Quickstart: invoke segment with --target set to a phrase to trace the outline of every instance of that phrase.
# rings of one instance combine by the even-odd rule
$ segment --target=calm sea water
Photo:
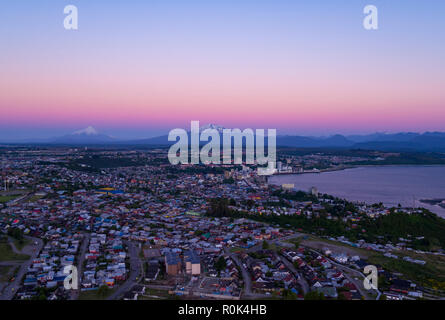
[[[445,209],[438,206],[431,206],[420,202],[421,199],[445,199],[445,166],[376,166],[374,167],[362,167],[338,171],[328,172],[316,174],[315,173],[294,175],[285,175],[273,176],[269,179],[269,183],[279,185],[286,183],[295,184],[295,189],[307,191],[313,186],[317,188],[321,193],[325,193],[353,201],[359,201],[371,204],[381,202],[388,206],[396,206],[400,203],[403,206],[419,206],[424,207],[445,218]]]

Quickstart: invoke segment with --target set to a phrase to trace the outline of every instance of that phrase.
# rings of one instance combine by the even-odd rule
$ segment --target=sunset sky
[[[201,124],[214,123],[231,128],[278,128],[278,134],[323,135],[337,133],[368,133],[378,131],[445,131],[445,1],[431,0],[191,0],[49,0],[0,1],[0,141],[50,137],[68,133],[92,125],[100,131],[121,138],[140,138],[163,134],[176,127],[189,128],[191,120],[199,120]],[[363,28],[363,7],[371,3],[379,8],[379,31],[368,31]],[[79,31],[68,31],[63,28],[64,5],[75,4],[79,10]]]

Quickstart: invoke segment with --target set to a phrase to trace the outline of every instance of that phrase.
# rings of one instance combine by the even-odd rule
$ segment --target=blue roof
[[[174,265],[179,263],[179,255],[175,253],[170,252],[166,254],[166,261],[168,265]]]

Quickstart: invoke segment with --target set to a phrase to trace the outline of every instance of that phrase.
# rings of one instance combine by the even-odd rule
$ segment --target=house
[[[166,271],[168,275],[177,275],[180,273],[181,269],[181,263],[178,253],[169,252],[165,254],[165,259]]]
[[[337,291],[335,287],[327,286],[325,287],[317,288],[316,290],[320,293],[322,293],[325,297],[330,298],[334,298],[334,299],[338,297],[338,295]]]
[[[159,263],[157,260],[153,260],[149,262],[147,267],[145,279],[147,281],[156,280],[160,270],[159,267]]]
[[[184,259],[185,257],[186,267],[186,272],[187,274],[198,275],[201,273],[201,268],[200,259],[198,255],[195,251],[191,250],[190,250],[185,253]]]

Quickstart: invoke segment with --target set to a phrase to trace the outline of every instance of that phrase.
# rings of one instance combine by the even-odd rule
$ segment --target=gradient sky
[[[228,127],[278,128],[278,133],[317,135],[337,133],[365,133],[379,131],[445,131],[445,1],[432,0],[214,0],[51,0],[0,1],[0,140],[49,137],[67,133],[92,125],[102,132],[121,138],[149,137],[165,133],[176,127],[188,128],[191,120],[199,120],[201,124],[215,123]],[[70,3],[79,8],[79,31],[68,31],[63,28],[63,7]],[[363,9],[369,3],[379,8],[379,31],[368,31],[363,28]]]

